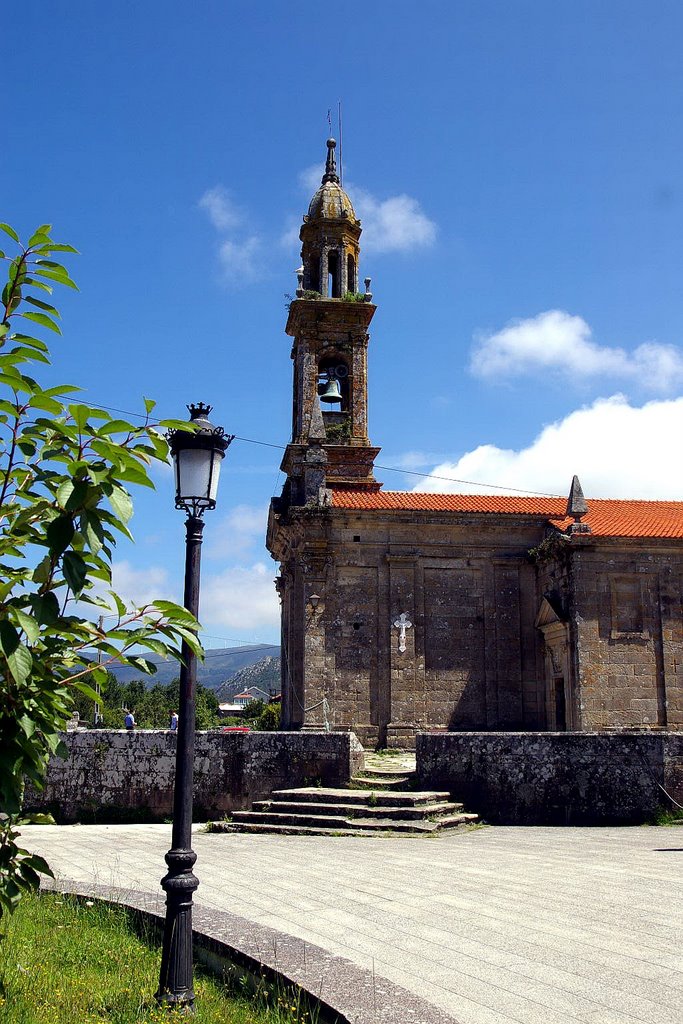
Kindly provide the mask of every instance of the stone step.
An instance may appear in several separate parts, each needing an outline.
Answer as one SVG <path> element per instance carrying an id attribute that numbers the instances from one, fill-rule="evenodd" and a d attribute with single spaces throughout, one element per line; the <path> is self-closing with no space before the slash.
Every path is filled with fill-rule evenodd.
<path id="1" fill-rule="evenodd" d="M 224 821 L 213 822 L 210 831 L 224 833 L 259 834 L 294 835 L 340 837 L 368 837 L 373 833 L 358 831 L 348 828 L 330 828 L 293 826 L 247 823 L 235 823 Z"/>
<path id="2" fill-rule="evenodd" d="M 344 803 L 357 805 L 384 806 L 415 806 L 426 803 L 448 802 L 451 794 L 441 791 L 398 791 L 384 792 L 380 790 L 356 790 L 315 787 L 274 791 L 271 795 L 272 801 L 293 801 L 311 803 Z"/>
<path id="3" fill-rule="evenodd" d="M 379 806 L 352 804 L 320 803 L 292 801 L 279 801 L 266 800 L 253 802 L 252 810 L 259 813 L 317 814 L 351 817 L 359 814 L 365 817 L 388 818 L 399 820 L 417 820 L 438 815 L 448 815 L 454 812 L 461 811 L 464 805 L 450 802 L 436 802 L 407 807 L 403 806 Z"/>
<path id="4" fill-rule="evenodd" d="M 254 802 L 251 810 L 235 811 L 230 822 L 213 822 L 212 831 L 220 831 L 292 835 L 345 835 L 400 834 L 408 836 L 430 835 L 448 829 L 469 827 L 478 821 L 478 815 L 464 812 L 462 804 L 453 802 L 447 792 L 405 790 L 393 788 L 397 783 L 405 786 L 406 776 L 380 768 L 368 777 L 362 772 L 355 778 L 363 783 L 364 789 L 348 789 L 309 787 L 274 791 L 269 799 Z"/>
<path id="5" fill-rule="evenodd" d="M 433 821 L 400 821 L 390 818 L 373 818 L 359 817 L 349 818 L 324 815 L 283 814 L 277 813 L 260 813 L 252 811 L 235 811 L 232 816 L 230 831 L 254 831 L 253 826 L 260 826 L 257 831 L 297 828 L 353 831 L 362 833 L 373 832 L 381 832 L 429 834 L 445 829 L 473 823 L 478 818 L 475 814 L 458 814 L 445 816 Z"/>
<path id="6" fill-rule="evenodd" d="M 390 779 L 414 777 L 417 772 L 400 768 L 369 767 L 367 766 L 362 769 L 360 773 L 363 777 L 383 779 Z"/>
<path id="7" fill-rule="evenodd" d="M 360 789 L 381 791 L 400 790 L 405 790 L 411 780 L 405 776 L 399 776 L 395 779 L 388 780 L 388 779 L 367 778 L 364 774 L 359 774 L 351 778 L 351 783 L 354 788 Z"/>

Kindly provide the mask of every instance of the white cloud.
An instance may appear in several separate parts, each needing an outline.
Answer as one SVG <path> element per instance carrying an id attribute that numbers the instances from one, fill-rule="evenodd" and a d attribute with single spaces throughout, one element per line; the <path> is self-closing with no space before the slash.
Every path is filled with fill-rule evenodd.
<path id="1" fill-rule="evenodd" d="M 211 630 L 221 627 L 237 630 L 248 630 L 260 628 L 279 627 L 280 611 L 274 583 L 274 569 L 261 562 L 245 567 L 231 567 L 218 574 L 208 574 L 202 585 L 200 617 L 203 625 Z"/>
<path id="2" fill-rule="evenodd" d="M 239 241 L 228 239 L 221 242 L 218 253 L 221 270 L 221 277 L 226 284 L 238 284 L 256 280 L 261 276 L 261 268 L 258 263 L 257 258 L 260 252 L 261 244 L 259 236 L 253 235 Z"/>
<path id="3" fill-rule="evenodd" d="M 669 394 L 683 379 L 683 353 L 677 347 L 651 342 L 643 343 L 630 353 L 622 348 L 598 345 L 592 338 L 591 328 L 584 319 L 561 310 L 550 310 L 532 318 L 513 321 L 501 330 L 478 338 L 471 357 L 470 370 L 476 376 L 491 379 L 545 372 L 569 376 L 577 380 L 608 376 L 614 379 L 631 380 L 650 390 Z"/>
<path id="4" fill-rule="evenodd" d="M 300 236 L 300 219 L 298 220 L 292 216 L 287 218 L 286 226 L 280 237 L 280 244 L 282 248 L 289 250 L 299 248 Z"/>
<path id="5" fill-rule="evenodd" d="M 227 190 L 222 185 L 218 185 L 206 191 L 200 199 L 198 204 L 201 209 L 205 210 L 212 224 L 218 231 L 230 231 L 240 226 L 244 219 L 243 214 L 234 203 Z"/>
<path id="6" fill-rule="evenodd" d="M 298 173 L 298 179 L 300 186 L 307 192 L 312 194 L 319 188 L 325 171 L 325 163 L 321 162 L 311 165 Z"/>
<path id="7" fill-rule="evenodd" d="M 436 237 L 436 224 L 427 217 L 417 200 L 404 194 L 380 200 L 365 190 L 349 186 L 349 192 L 357 215 L 361 218 L 363 230 L 363 239 L 362 243 L 364 252 L 384 253 L 394 251 L 403 251 L 432 245 Z"/>
<path id="8" fill-rule="evenodd" d="M 680 456 L 680 439 L 683 434 L 683 398 L 650 402 L 640 407 L 631 405 L 623 395 L 614 395 L 572 412 L 565 418 L 544 428 L 528 447 L 518 450 L 482 445 L 453 462 L 445 462 L 435 467 L 430 478 L 414 489 L 444 493 L 492 493 L 487 487 L 435 479 L 442 477 L 500 485 L 512 492 L 523 489 L 567 495 L 573 474 L 578 474 L 586 497 L 603 497 L 683 500 L 683 461 Z"/>
<path id="9" fill-rule="evenodd" d="M 211 530 L 212 538 L 208 545 L 207 555 L 212 558 L 226 557 L 231 558 L 242 556 L 253 547 L 256 542 L 263 548 L 268 518 L 268 506 L 252 506 L 244 504 L 235 507 L 214 526 L 218 527 Z"/>
<path id="10" fill-rule="evenodd" d="M 154 566 L 143 569 L 135 569 L 128 560 L 114 562 L 112 569 L 113 589 L 123 600 L 126 605 L 142 605 L 150 603 L 156 599 L 175 600 L 179 599 L 169 580 L 167 571 L 163 568 Z"/>
<path id="11" fill-rule="evenodd" d="M 205 210 L 212 224 L 223 237 L 218 248 L 218 257 L 222 282 L 228 286 L 239 285 L 255 281 L 261 277 L 262 267 L 259 262 L 262 247 L 260 238 L 257 234 L 247 232 L 245 214 L 236 206 L 227 190 L 220 184 L 202 194 L 198 206 Z"/>

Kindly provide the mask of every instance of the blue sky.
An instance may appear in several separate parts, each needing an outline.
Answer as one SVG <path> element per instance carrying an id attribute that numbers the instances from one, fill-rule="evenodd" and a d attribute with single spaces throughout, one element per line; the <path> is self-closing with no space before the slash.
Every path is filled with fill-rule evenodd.
<path id="1" fill-rule="evenodd" d="M 71 265 L 81 292 L 60 296 L 65 338 L 55 345 L 51 380 L 79 383 L 93 402 L 140 411 L 142 394 L 156 398 L 162 416 L 179 416 L 188 401 L 213 403 L 213 419 L 241 437 L 285 445 L 290 427 L 291 369 L 284 294 L 295 289 L 296 231 L 314 188 L 314 169 L 324 158 L 328 108 L 344 103 L 344 182 L 363 220 L 361 276 L 370 275 L 377 305 L 370 350 L 370 431 L 383 465 L 503 486 L 565 494 L 575 471 L 589 496 L 683 497 L 683 350 L 683 74 L 680 57 L 683 9 L 677 2 L 474 2 L 282 3 L 77 2 L 27 0 L 13 11 L 4 39 L 5 143 L 0 169 L 1 216 L 26 236 L 44 220 L 83 253 Z M 202 613 L 210 644 L 278 639 L 277 607 L 271 582 L 276 567 L 262 545 L 267 503 L 281 485 L 278 450 L 235 441 L 225 462 L 219 507 L 207 520 Z M 136 495 L 135 547 L 119 549 L 116 579 L 127 597 L 179 596 L 182 561 L 182 516 L 172 510 L 171 477 L 158 470 L 156 493 Z M 381 471 L 386 488 L 476 489 L 469 485 Z"/>

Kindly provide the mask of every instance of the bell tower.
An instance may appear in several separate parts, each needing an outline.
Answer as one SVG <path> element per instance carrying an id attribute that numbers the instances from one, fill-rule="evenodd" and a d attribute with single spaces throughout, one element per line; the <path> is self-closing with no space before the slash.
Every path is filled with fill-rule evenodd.
<path id="1" fill-rule="evenodd" d="M 292 436 L 281 467 L 288 477 L 289 502 L 298 505 L 321 501 L 325 487 L 373 490 L 380 489 L 373 476 L 373 462 L 380 449 L 372 447 L 368 437 L 367 350 L 369 338 L 368 328 L 376 308 L 369 291 L 370 279 L 365 279 L 365 291 L 359 291 L 358 265 L 361 224 L 336 172 L 335 139 L 327 139 L 327 161 L 321 184 L 311 201 L 300 231 L 302 266 L 297 273 L 298 287 L 289 311 L 286 332 L 293 340 L 293 413 Z"/>

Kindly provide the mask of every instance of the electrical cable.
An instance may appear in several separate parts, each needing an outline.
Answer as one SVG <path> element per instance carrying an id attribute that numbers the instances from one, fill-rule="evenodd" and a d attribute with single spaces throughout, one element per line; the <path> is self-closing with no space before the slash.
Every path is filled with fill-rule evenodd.
<path id="1" fill-rule="evenodd" d="M 543 492 L 530 489 L 497 484 L 439 475 L 401 468 L 376 464 L 376 468 L 383 471 L 422 478 L 461 484 L 469 486 L 496 489 L 508 493 L 512 491 L 525 495 L 544 497 L 564 498 L 567 496 L 549 492 Z M 110 412 L 115 412 L 123 415 L 136 417 L 145 420 L 149 420 L 149 414 L 143 414 L 101 404 L 96 404 L 82 400 L 78 404 L 85 405 L 94 409 L 100 409 Z M 233 440 L 249 444 L 281 450 L 286 450 L 287 446 L 259 440 L 238 435 L 233 435 Z M 68 397 L 56 395 L 52 397 Z"/>

